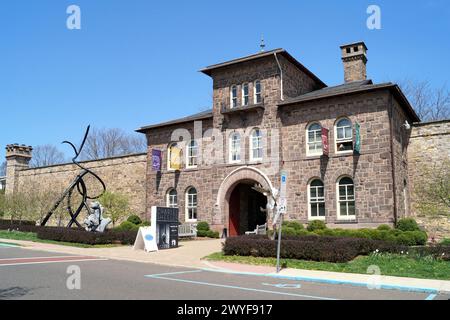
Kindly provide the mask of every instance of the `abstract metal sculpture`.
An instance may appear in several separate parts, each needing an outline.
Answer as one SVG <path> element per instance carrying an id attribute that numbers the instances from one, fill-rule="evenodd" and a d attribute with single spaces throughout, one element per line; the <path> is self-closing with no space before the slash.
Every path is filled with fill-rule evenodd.
<path id="1" fill-rule="evenodd" d="M 68 223 L 67 228 L 71 228 L 75 223 L 78 228 L 84 228 L 76 219 L 84 208 L 88 213 L 88 218 L 85 222 L 87 231 L 95 232 L 96 231 L 102 232 L 110 221 L 109 219 L 103 219 L 101 206 L 97 203 L 93 203 L 92 208 L 89 207 L 88 200 L 95 200 L 101 197 L 106 191 L 106 186 L 102 179 L 95 173 L 79 164 L 77 160 L 80 155 L 85 144 L 90 130 L 90 126 L 88 126 L 82 143 L 78 150 L 70 141 L 64 141 L 63 144 L 68 144 L 73 148 L 75 155 L 72 159 L 72 162 L 82 170 L 69 186 L 64 192 L 43 220 L 40 226 L 45 226 L 50 218 L 65 199 L 67 200 L 67 210 L 71 218 L 70 222 Z M 93 196 L 89 194 L 84 178 L 89 175 L 93 176 L 100 184 L 103 190 L 100 194 Z M 72 208 L 72 199 L 75 190 L 82 197 L 75 211 Z M 101 220 L 105 220 L 103 224 Z"/>

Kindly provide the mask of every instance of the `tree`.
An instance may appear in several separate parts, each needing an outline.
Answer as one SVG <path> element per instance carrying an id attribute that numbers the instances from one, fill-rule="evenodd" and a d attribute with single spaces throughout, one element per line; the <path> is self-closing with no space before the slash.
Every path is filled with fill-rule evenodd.
<path id="1" fill-rule="evenodd" d="M 93 128 L 90 132 L 82 153 L 82 159 L 87 160 L 94 160 L 136 153 L 146 152 L 146 142 L 143 135 L 138 136 L 125 133 L 122 129 L 115 128 L 107 129 L 100 129 L 100 130 Z"/>
<path id="2" fill-rule="evenodd" d="M 38 146 L 33 149 L 32 158 L 30 164 L 30 166 L 34 168 L 38 167 L 42 167 L 59 164 L 66 162 L 65 155 L 54 146 L 52 145 L 41 145 L 43 146 Z"/>
<path id="3" fill-rule="evenodd" d="M 107 192 L 100 197 L 99 201 L 105 209 L 105 215 L 111 219 L 112 225 L 114 228 L 116 224 L 124 218 L 129 216 L 129 203 L 127 197 L 121 194 L 111 192 Z"/>
<path id="4" fill-rule="evenodd" d="M 5 161 L 1 163 L 0 166 L 0 177 L 2 177 L 6 176 L 6 161 Z"/>
<path id="5" fill-rule="evenodd" d="M 431 84 L 427 81 L 415 81 L 408 79 L 398 82 L 402 90 L 412 105 L 419 117 L 423 121 L 433 121 L 444 120 L 450 118 L 450 90 L 444 85 L 439 88 L 433 88 Z"/>

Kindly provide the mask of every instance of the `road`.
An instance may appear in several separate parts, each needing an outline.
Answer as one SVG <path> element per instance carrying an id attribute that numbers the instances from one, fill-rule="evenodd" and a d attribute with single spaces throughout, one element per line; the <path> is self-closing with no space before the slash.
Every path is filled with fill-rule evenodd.
<path id="1" fill-rule="evenodd" d="M 0 249 L 0 299 L 27 299 L 40 300 L 53 299 L 60 300 L 111 299 L 182 300 L 337 300 L 343 299 L 348 300 L 375 299 L 386 300 L 448 300 L 450 295 L 400 291 L 396 290 L 370 290 L 364 287 L 359 287 L 284 280 L 259 276 L 230 274 L 190 268 L 179 268 L 150 264 L 68 255 L 30 250 L 16 247 L 10 247 L 2 245 Z"/>

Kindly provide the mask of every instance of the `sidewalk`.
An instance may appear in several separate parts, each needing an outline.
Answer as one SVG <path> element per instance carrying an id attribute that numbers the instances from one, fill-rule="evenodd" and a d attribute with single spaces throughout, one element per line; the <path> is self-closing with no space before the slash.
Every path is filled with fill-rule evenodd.
<path id="1" fill-rule="evenodd" d="M 342 284 L 349 285 L 372 288 L 389 289 L 393 289 L 405 291 L 416 291 L 432 293 L 450 293 L 450 281 L 425 279 L 408 278 L 388 276 L 377 276 L 373 275 L 344 273 L 294 269 L 284 269 L 277 275 L 275 267 L 263 266 L 256 266 L 241 264 L 222 262 L 212 262 L 207 262 L 210 271 L 238 274 L 242 274 L 264 276 L 268 276 L 281 279 L 333 284 Z"/>
<path id="2" fill-rule="evenodd" d="M 157 252 L 147 253 L 142 250 L 135 250 L 130 246 L 125 246 L 106 248 L 81 248 L 51 244 L 16 240 L 1 240 L 9 243 L 21 245 L 25 249 L 87 256 L 92 256 L 109 259 L 148 263 L 180 267 L 197 268 L 204 268 L 205 266 L 201 260 L 203 257 L 222 250 L 222 240 L 214 239 L 212 240 L 184 241 L 179 242 L 180 247 L 176 249 L 166 250 L 162 250 Z"/>

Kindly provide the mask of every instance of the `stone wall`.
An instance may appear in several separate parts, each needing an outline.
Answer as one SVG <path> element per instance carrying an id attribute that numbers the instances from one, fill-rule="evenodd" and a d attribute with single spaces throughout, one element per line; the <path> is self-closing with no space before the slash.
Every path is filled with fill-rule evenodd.
<path id="1" fill-rule="evenodd" d="M 409 178 L 412 192 L 411 207 L 412 213 L 417 219 L 421 223 L 433 234 L 438 238 L 450 236 L 450 223 L 448 218 L 431 219 L 426 217 L 421 217 L 415 208 L 414 193 L 416 186 L 424 176 L 424 168 L 450 160 L 450 120 L 434 122 L 419 124 L 413 126 L 408 151 L 409 173 Z"/>
<path id="2" fill-rule="evenodd" d="M 145 211 L 145 199 L 146 185 L 145 174 L 147 158 L 147 154 L 136 154 L 93 161 L 83 162 L 82 165 L 96 173 L 103 179 L 106 184 L 108 191 L 119 193 L 127 196 L 130 204 L 131 213 L 142 215 Z M 63 164 L 54 166 L 26 169 L 14 173 L 16 175 L 8 178 L 17 188 L 16 192 L 26 191 L 33 188 L 37 188 L 62 192 L 77 175 L 80 171 L 80 168 L 73 164 Z M 100 187 L 100 185 L 87 177 L 86 180 L 89 188 L 94 194 Z"/>

